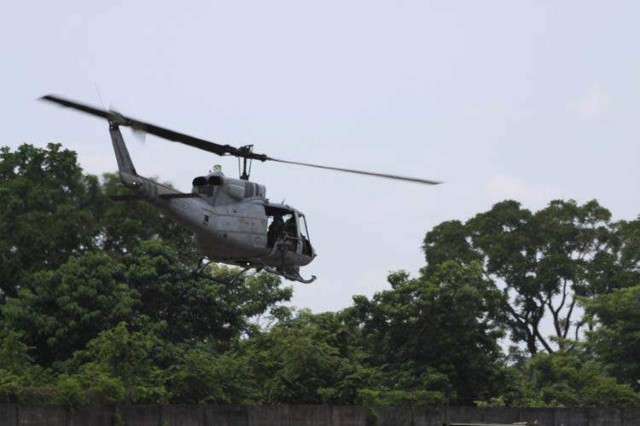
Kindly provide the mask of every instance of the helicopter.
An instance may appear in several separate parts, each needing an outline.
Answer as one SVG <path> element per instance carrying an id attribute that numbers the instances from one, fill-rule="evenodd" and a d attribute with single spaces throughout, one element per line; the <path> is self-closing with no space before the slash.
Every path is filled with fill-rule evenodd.
<path id="1" fill-rule="evenodd" d="M 317 277 L 305 279 L 300 274 L 300 267 L 308 265 L 318 255 L 311 244 L 305 215 L 297 209 L 282 203 L 274 203 L 267 199 L 265 186 L 249 181 L 252 159 L 262 162 L 269 161 L 431 185 L 436 185 L 442 182 L 418 178 L 335 167 L 279 159 L 253 152 L 253 144 L 236 147 L 215 143 L 125 116 L 116 111 L 102 109 L 53 95 L 45 95 L 41 99 L 107 120 L 121 183 L 135 192 L 131 194 L 110 197 L 116 201 L 144 200 L 194 233 L 197 250 L 210 262 L 218 262 L 241 267 L 245 271 L 250 269 L 263 270 L 279 275 L 288 280 L 311 284 Z M 243 166 L 239 179 L 225 176 L 218 165 L 211 172 L 192 178 L 192 193 L 185 193 L 137 174 L 120 130 L 120 126 L 129 127 L 135 132 L 146 133 L 222 156 L 235 156 Z"/>

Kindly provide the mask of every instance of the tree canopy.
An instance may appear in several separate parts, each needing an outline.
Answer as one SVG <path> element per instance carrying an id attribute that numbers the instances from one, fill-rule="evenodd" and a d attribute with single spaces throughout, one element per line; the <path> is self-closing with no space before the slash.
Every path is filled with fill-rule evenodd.
<path id="1" fill-rule="evenodd" d="M 548 352 L 565 348 L 580 338 L 585 325 L 579 305 L 579 297 L 590 297 L 632 284 L 628 277 L 638 273 L 638 240 L 632 235 L 638 231 L 628 224 L 611 222 L 611 213 L 594 200 L 581 205 L 573 201 L 554 200 L 546 208 L 534 213 L 521 207 L 518 202 L 509 200 L 497 204 L 488 212 L 478 214 L 465 223 L 450 221 L 439 225 L 425 235 L 424 246 L 428 271 L 449 260 L 465 264 L 475 261 L 482 265 L 483 274 L 503 295 L 504 322 L 510 332 L 513 341 L 523 343 L 530 354 L 535 355 L 541 348 Z M 551 322 L 553 331 L 551 339 L 541 329 L 547 319 Z"/>
<path id="2" fill-rule="evenodd" d="M 113 174 L 96 177 L 83 172 L 74 153 L 55 143 L 40 149 L 26 143 L 15 150 L 0 148 L 0 310 L 0 402 L 81 404 L 90 403 L 210 403 L 414 405 L 611 406 L 640 406 L 640 219 L 613 222 L 610 212 L 594 200 L 581 204 L 571 200 L 556 200 L 535 213 L 508 199 L 465 221 L 450 220 L 427 231 L 423 247 L 426 264 L 415 277 L 399 269 L 389 274 L 387 288 L 368 297 L 355 294 L 352 305 L 336 312 L 314 313 L 288 305 L 294 290 L 269 273 L 253 273 L 232 281 L 238 270 L 214 264 L 205 276 L 193 274 L 198 258 L 190 233 L 142 202 L 115 203 L 108 196 L 124 192 Z"/>

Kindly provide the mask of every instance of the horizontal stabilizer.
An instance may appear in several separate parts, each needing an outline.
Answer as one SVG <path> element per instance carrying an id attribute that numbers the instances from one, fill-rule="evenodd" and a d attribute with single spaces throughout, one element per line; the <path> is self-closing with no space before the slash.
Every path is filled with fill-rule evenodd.
<path id="1" fill-rule="evenodd" d="M 172 193 L 168 194 L 160 194 L 159 197 L 163 199 L 174 199 L 193 198 L 197 198 L 201 197 L 197 194 L 189 193 Z"/>

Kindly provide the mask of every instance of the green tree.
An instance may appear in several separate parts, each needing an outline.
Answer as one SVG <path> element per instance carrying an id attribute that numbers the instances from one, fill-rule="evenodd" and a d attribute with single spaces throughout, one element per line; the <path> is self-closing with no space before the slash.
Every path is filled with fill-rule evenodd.
<path id="1" fill-rule="evenodd" d="M 14 153 L 7 147 L 0 148 L 0 191 L 3 201 L 0 205 L 0 291 L 2 296 L 15 296 L 24 276 L 39 270 L 56 268 L 67 261 L 70 255 L 79 253 L 92 247 L 97 221 L 97 211 L 94 207 L 99 203 L 101 195 L 98 181 L 95 177 L 84 175 L 77 161 L 75 152 L 63 149 L 59 144 L 50 144 L 45 148 L 38 148 L 24 143 Z"/>
<path id="2" fill-rule="evenodd" d="M 496 321 L 499 311 L 500 294 L 483 278 L 480 264 L 473 262 L 466 266 L 451 262 L 445 262 L 432 270 L 429 276 L 424 275 L 416 279 L 410 279 L 404 272 L 390 275 L 391 290 L 376 293 L 371 301 L 361 296 L 355 298 L 354 310 L 362 325 L 362 331 L 370 364 L 387 370 L 400 390 L 438 392 L 431 395 L 437 400 L 449 400 L 464 404 L 471 404 L 474 400 L 486 399 L 498 393 L 503 377 L 501 354 L 497 341 L 503 334 Z"/>
<path id="3" fill-rule="evenodd" d="M 247 355 L 232 350 L 221 354 L 217 354 L 209 348 L 202 347 L 188 349 L 182 353 L 174 364 L 169 367 L 166 374 L 168 386 L 171 392 L 171 402 L 192 404 L 204 402 L 218 404 L 247 404 L 259 402 L 258 387 L 252 372 L 252 366 Z"/>
<path id="4" fill-rule="evenodd" d="M 256 334 L 243 345 L 243 353 L 247 354 L 248 359 L 259 388 L 260 402 L 268 404 L 284 403 L 311 404 L 329 403 L 342 404 L 352 404 L 356 402 L 358 390 L 367 383 L 369 374 L 359 363 L 360 352 L 352 338 L 352 332 L 341 318 L 341 314 L 326 313 L 314 315 L 307 311 L 301 311 L 293 318 L 280 322 L 265 333 Z"/>
<path id="5" fill-rule="evenodd" d="M 516 201 L 505 201 L 497 204 L 488 212 L 479 214 L 465 223 L 447 222 L 439 225 L 426 235 L 423 246 L 428 264 L 425 270 L 427 274 L 448 258 L 464 265 L 477 261 L 481 262 L 483 275 L 503 292 L 504 323 L 508 326 L 514 341 L 524 343 L 531 354 L 536 354 L 540 346 L 549 352 L 555 351 L 553 343 L 541 330 L 542 319 L 550 318 L 554 333 L 553 339 L 559 348 L 568 348 L 572 339 L 577 340 L 585 324 L 577 307 L 581 296 L 591 296 L 620 284 L 620 280 L 610 278 L 623 276 L 629 265 L 619 261 L 621 250 L 628 248 L 617 240 L 617 226 L 610 221 L 610 212 L 594 201 L 579 205 L 573 201 L 551 201 L 548 207 L 535 213 L 523 208 Z"/>
<path id="6" fill-rule="evenodd" d="M 97 402 L 124 403 L 160 403 L 168 401 L 169 393 L 165 385 L 165 378 L 162 367 L 173 355 L 174 349 L 152 332 L 140 331 L 130 331 L 125 323 L 120 323 L 113 328 L 102 332 L 88 343 L 86 349 L 76 352 L 67 366 L 69 376 L 61 376 L 69 387 L 77 387 L 71 383 L 77 383 L 81 389 L 87 389 L 91 398 Z"/>
<path id="7" fill-rule="evenodd" d="M 181 261 L 195 265 L 199 256 L 196 252 L 192 234 L 151 206 L 141 201 L 114 202 L 107 197 L 127 192 L 119 184 L 119 179 L 116 174 L 105 174 L 100 182 L 97 177 L 84 174 L 74 152 L 64 149 L 58 144 L 50 144 L 45 148 L 38 148 L 25 143 L 13 152 L 7 147 L 0 148 L 0 193 L 4 200 L 0 207 L 0 297 L 15 296 L 23 278 L 33 272 L 41 270 L 53 270 L 66 262 L 69 257 L 97 248 L 116 254 L 129 253 L 140 241 L 155 238 L 170 244 L 178 251 Z"/>
<path id="8" fill-rule="evenodd" d="M 588 314 L 595 317 L 600 325 L 595 330 L 588 334 L 588 345 L 595 352 L 605 365 L 608 372 L 621 381 L 640 391 L 640 383 L 638 379 L 640 375 L 640 284 L 632 287 L 616 290 L 608 294 L 600 295 L 586 304 Z"/>
<path id="9" fill-rule="evenodd" d="M 251 318 L 278 308 L 280 303 L 290 299 L 291 288 L 281 288 L 279 278 L 269 274 L 251 275 L 239 280 L 233 285 L 224 284 L 228 275 L 237 274 L 237 270 L 221 267 L 209 278 L 195 275 L 191 268 L 181 263 L 175 250 L 158 239 L 142 243 L 124 256 L 115 258 L 102 253 L 89 252 L 71 259 L 57 270 L 40 272 L 30 275 L 16 298 L 8 298 L 6 304 L 0 308 L 4 316 L 4 329 L 21 332 L 27 344 L 33 347 L 37 361 L 44 365 L 65 360 L 99 334 L 123 321 L 138 329 L 149 326 L 170 342 L 207 340 L 222 347 L 228 347 L 237 337 L 255 330 Z"/>
<path id="10" fill-rule="evenodd" d="M 533 400 L 525 401 L 525 405 L 563 406 L 570 407 L 640 407 L 640 394 L 635 392 L 629 385 L 617 383 L 616 379 L 606 375 L 601 365 L 586 355 L 574 350 L 573 352 L 560 351 L 551 354 L 545 353 L 539 353 L 528 362 L 525 369 L 532 391 Z"/>
<path id="11" fill-rule="evenodd" d="M 143 243 L 125 258 L 127 283 L 139 294 L 141 305 L 137 312 L 152 321 L 162 321 L 166 327 L 164 337 L 175 343 L 187 340 L 208 340 L 224 346 L 231 342 L 240 335 L 250 333 L 255 329 L 251 320 L 255 316 L 267 314 L 272 310 L 277 311 L 281 303 L 289 300 L 292 293 L 291 288 L 282 288 L 280 278 L 268 273 L 250 274 L 236 279 L 233 284 L 229 284 L 238 274 L 238 269 L 221 266 L 214 266 L 208 270 L 209 276 L 197 276 L 190 267 L 181 263 L 176 250 L 160 241 L 149 241 Z"/>
<path id="12" fill-rule="evenodd" d="M 105 254 L 89 252 L 79 257 L 73 257 L 66 263 L 56 270 L 35 273 L 25 278 L 25 285 L 15 298 L 8 298 L 5 305 L 1 307 L 4 318 L 4 329 L 22 332 L 27 344 L 35 349 L 34 353 L 37 363 L 47 366 L 56 361 L 62 361 L 72 356 L 74 352 L 85 347 L 88 341 L 94 338 L 102 331 L 130 318 L 139 302 L 139 296 L 128 287 L 123 266 Z"/>
<path id="13" fill-rule="evenodd" d="M 37 366 L 29 353 L 29 347 L 23 343 L 21 337 L 18 333 L 11 331 L 6 331 L 0 334 L 0 402 L 19 402 L 26 389 L 38 383 L 42 378 L 42 369 Z"/>

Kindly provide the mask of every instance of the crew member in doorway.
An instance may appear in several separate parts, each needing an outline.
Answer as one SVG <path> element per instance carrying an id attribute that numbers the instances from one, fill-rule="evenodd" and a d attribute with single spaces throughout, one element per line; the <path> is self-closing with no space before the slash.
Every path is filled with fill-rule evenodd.
<path id="1" fill-rule="evenodd" d="M 275 215 L 271 224 L 268 230 L 267 237 L 268 246 L 272 247 L 282 235 L 285 229 L 285 224 L 281 215 Z"/>

